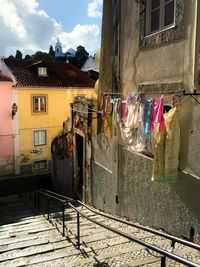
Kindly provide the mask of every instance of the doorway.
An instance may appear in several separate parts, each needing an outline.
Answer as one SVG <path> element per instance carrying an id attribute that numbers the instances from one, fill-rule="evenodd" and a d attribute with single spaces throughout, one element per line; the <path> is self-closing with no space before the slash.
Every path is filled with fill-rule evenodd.
<path id="1" fill-rule="evenodd" d="M 79 199 L 84 201 L 85 193 L 85 138 L 81 135 L 77 133 L 75 133 L 75 149 L 74 168 L 74 190 L 76 195 Z"/>

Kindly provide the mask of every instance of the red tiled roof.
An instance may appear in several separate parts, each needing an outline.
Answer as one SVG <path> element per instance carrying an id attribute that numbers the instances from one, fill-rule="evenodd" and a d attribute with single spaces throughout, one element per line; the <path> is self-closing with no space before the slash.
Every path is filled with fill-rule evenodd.
<path id="1" fill-rule="evenodd" d="M 9 67 L 16 79 L 18 87 L 94 87 L 95 82 L 91 79 L 83 72 L 71 64 L 64 62 L 54 61 L 56 62 L 47 62 L 30 60 L 8 59 L 4 59 L 5 64 Z M 47 67 L 47 76 L 38 76 L 38 67 Z"/>
<path id="2" fill-rule="evenodd" d="M 9 77 L 5 75 L 3 75 L 0 71 L 0 81 L 7 82 L 12 82 L 12 79 Z"/>

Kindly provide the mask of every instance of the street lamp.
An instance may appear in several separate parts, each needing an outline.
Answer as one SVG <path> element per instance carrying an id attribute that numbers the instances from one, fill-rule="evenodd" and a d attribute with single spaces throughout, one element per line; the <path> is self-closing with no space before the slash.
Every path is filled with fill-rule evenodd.
<path id="1" fill-rule="evenodd" d="M 12 119 L 13 119 L 18 110 L 18 107 L 16 103 L 15 102 L 12 106 Z"/>

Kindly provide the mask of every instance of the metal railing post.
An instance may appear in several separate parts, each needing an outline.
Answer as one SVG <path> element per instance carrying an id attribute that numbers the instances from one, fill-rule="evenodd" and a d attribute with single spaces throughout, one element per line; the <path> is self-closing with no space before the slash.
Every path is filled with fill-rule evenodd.
<path id="1" fill-rule="evenodd" d="M 63 236 L 65 236 L 65 204 L 63 204 L 62 209 L 62 220 L 63 222 L 62 221 L 63 225 Z"/>
<path id="2" fill-rule="evenodd" d="M 80 248 L 80 215 L 77 211 L 77 246 L 79 250 Z"/>
<path id="3" fill-rule="evenodd" d="M 161 256 L 161 265 L 159 266 L 163 267 L 166 267 L 166 257 L 165 256 Z"/>
<path id="4" fill-rule="evenodd" d="M 175 245 L 176 241 L 174 240 L 172 240 L 171 245 L 172 248 L 175 248 Z"/>
<path id="5" fill-rule="evenodd" d="M 47 197 L 47 217 L 48 221 L 50 217 L 50 199 L 51 198 Z"/>

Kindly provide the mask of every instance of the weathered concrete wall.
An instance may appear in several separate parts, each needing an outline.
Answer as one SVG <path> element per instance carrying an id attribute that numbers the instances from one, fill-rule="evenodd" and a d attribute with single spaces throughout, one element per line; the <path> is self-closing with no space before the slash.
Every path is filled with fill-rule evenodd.
<path id="1" fill-rule="evenodd" d="M 164 229 L 168 232 L 180 236 L 189 237 L 190 227 L 194 228 L 196 236 L 199 235 L 200 223 L 199 203 L 200 199 L 199 191 L 200 189 L 200 181 L 189 175 L 184 174 L 180 172 L 177 180 L 173 182 L 155 182 L 151 181 L 151 177 L 153 164 L 153 160 L 143 156 L 130 152 L 126 147 L 119 145 L 118 176 L 117 185 L 112 171 L 113 161 L 111 157 L 106 153 L 101 151 L 98 146 L 94 146 L 96 157 L 95 155 L 92 167 L 92 203 L 95 207 L 113 214 L 117 214 L 123 217 L 139 222 L 144 225 L 150 226 L 159 229 Z M 106 139 L 107 144 L 113 145 L 112 139 Z M 96 162 L 97 157 L 102 158 L 101 164 Z M 108 163 L 103 165 L 104 160 Z M 109 170 L 105 166 L 110 167 Z M 117 195 L 118 201 L 116 200 Z"/>
<path id="2" fill-rule="evenodd" d="M 92 191 L 92 204 L 97 207 L 108 212 L 116 212 L 115 197 L 117 194 L 117 179 L 115 175 L 116 164 L 114 158 L 115 160 L 116 155 L 114 155 L 114 144 L 113 139 L 109 139 L 102 135 L 93 135 L 92 138 L 93 153 L 92 160 L 93 158 L 92 165 L 92 179 L 91 183 Z"/>
<path id="3" fill-rule="evenodd" d="M 69 196 L 72 196 L 72 158 L 70 157 L 65 157 L 62 159 L 60 159 L 55 157 L 53 158 L 52 159 L 52 170 L 51 175 L 52 179 L 52 183 L 54 191 L 58 192 L 58 193 Z"/>
<path id="4" fill-rule="evenodd" d="M 124 145 L 118 145 L 120 140 L 116 135 L 107 139 L 101 132 L 97 136 L 93 136 L 92 191 L 92 204 L 98 208 L 138 221 L 143 224 L 158 228 L 162 228 L 171 233 L 188 237 L 191 226 L 195 229 L 196 235 L 200 233 L 200 215 L 198 211 L 200 180 L 192 176 L 180 172 L 177 181 L 170 183 L 157 183 L 151 181 L 153 160 L 131 153 Z M 197 27 L 197 16 L 200 16 L 198 2 L 197 0 L 186 1 L 178 0 L 180 15 L 184 4 L 184 11 L 181 15 L 184 21 L 183 36 L 173 41 L 163 43 L 158 41 L 156 45 L 147 48 L 139 46 L 140 14 L 140 8 L 136 1 L 128 0 L 122 0 L 121 4 L 120 49 L 120 80 L 118 86 L 122 98 L 132 91 L 137 91 L 141 86 L 145 90 L 150 88 L 160 95 L 160 89 L 165 90 L 179 91 L 184 89 L 192 91 L 197 81 L 196 69 L 197 45 L 198 34 Z M 198 125 L 200 118 L 200 106 L 189 97 L 181 106 L 181 140 L 180 163 L 181 171 L 188 166 L 200 176 L 199 161 L 200 129 Z M 99 87 L 100 91 L 111 91 L 113 74 L 111 68 L 114 61 L 110 63 L 112 59 L 114 38 L 112 14 L 113 2 L 104 0 L 104 16 L 102 40 L 102 51 Z M 107 150 L 101 145 L 106 143 Z M 109 57 L 106 51 L 110 51 Z"/>
<path id="5" fill-rule="evenodd" d="M 146 84 L 151 83 L 159 83 L 177 81 L 183 81 L 185 89 L 193 89 L 194 83 L 194 70 L 195 54 L 196 34 L 195 30 L 196 24 L 195 12 L 196 4 L 196 0 L 192 1 L 184 1 L 184 38 L 183 38 L 153 46 L 149 48 L 143 48 L 139 47 L 139 28 L 140 18 L 139 20 L 140 6 L 134 1 L 130 0 L 121 1 L 121 33 L 120 44 L 121 44 L 120 55 L 121 69 L 122 91 L 130 93 L 130 90 L 137 89 L 139 84 L 144 83 Z M 159 35 L 158 38 L 162 38 Z"/>
<path id="6" fill-rule="evenodd" d="M 103 92 L 104 91 L 108 91 L 108 92 L 112 90 L 112 73 L 113 43 L 113 29 L 112 14 L 112 10 L 111 6 L 106 4 L 106 1 L 104 1 L 103 13 L 103 17 L 102 28 L 103 28 L 102 33 L 101 48 L 100 69 L 101 69 L 99 79 L 99 89 L 100 89 L 99 93 Z M 101 94 L 99 94 L 100 98 Z"/>
<path id="7" fill-rule="evenodd" d="M 119 168 L 118 191 L 119 199 L 118 212 L 121 216 L 125 216 L 129 219 L 135 220 L 145 225 L 152 226 L 156 228 L 162 228 L 169 232 L 180 236 L 181 235 L 189 237 L 190 228 L 192 227 L 198 232 L 200 228 L 200 214 L 198 209 L 200 198 L 199 192 L 200 188 L 200 182 L 189 176 L 180 173 L 179 178 L 173 182 L 152 182 L 151 177 L 153 161 L 142 156 L 129 152 L 126 148 L 119 146 Z"/>

